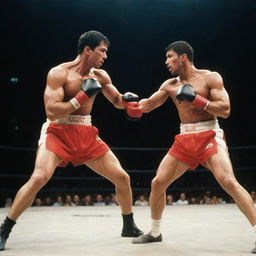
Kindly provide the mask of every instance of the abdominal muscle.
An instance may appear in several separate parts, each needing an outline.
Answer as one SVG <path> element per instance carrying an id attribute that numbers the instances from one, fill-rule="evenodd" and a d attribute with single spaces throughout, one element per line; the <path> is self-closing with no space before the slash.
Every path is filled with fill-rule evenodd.
<path id="1" fill-rule="evenodd" d="M 176 104 L 180 120 L 182 124 L 191 123 L 201 122 L 203 121 L 214 120 L 216 117 L 203 110 L 199 109 L 195 107 L 189 102 L 185 102 L 179 103 L 177 102 Z"/>

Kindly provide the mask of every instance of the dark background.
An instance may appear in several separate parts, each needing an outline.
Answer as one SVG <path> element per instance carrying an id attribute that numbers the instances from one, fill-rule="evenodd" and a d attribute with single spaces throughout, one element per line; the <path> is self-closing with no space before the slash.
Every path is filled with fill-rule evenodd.
<path id="1" fill-rule="evenodd" d="M 170 43 L 177 40 L 186 40 L 193 46 L 195 53 L 195 67 L 213 70 L 221 74 L 231 99 L 231 115 L 227 120 L 219 119 L 221 126 L 225 130 L 228 146 L 251 146 L 253 149 L 231 150 L 231 158 L 236 169 L 255 166 L 255 71 L 255 48 L 256 2 L 252 0 L 216 0 L 212 1 L 200 0 L 62 0 L 10 0 L 1 2 L 0 19 L 1 41 L 0 39 L 1 67 L 0 81 L 1 89 L 1 123 L 0 148 L 1 156 L 0 183 L 3 193 L 12 193 L 25 181 L 17 178 L 11 180 L 2 174 L 30 175 L 33 168 L 36 148 L 42 124 L 45 120 L 43 101 L 43 95 L 47 73 L 51 67 L 74 59 L 77 55 L 77 42 L 79 35 L 88 30 L 98 30 L 107 36 L 111 43 L 108 53 L 108 59 L 103 67 L 110 75 L 114 84 L 121 93 L 131 91 L 148 98 L 170 75 L 165 66 L 165 47 Z M 123 112 L 114 108 L 103 96 L 98 95 L 92 113 L 94 125 L 100 130 L 100 136 L 111 147 L 153 147 L 168 148 L 172 144 L 174 135 L 179 131 L 179 121 L 176 110 L 170 100 L 149 114 L 145 114 L 139 122 L 131 122 L 125 119 Z M 161 159 L 167 151 L 129 151 L 113 150 L 125 168 L 151 170 L 156 169 Z M 256 169 L 246 169 L 242 172 L 236 172 L 243 185 L 251 189 L 255 187 Z M 142 174 L 132 174 L 132 183 L 139 189 L 149 188 L 151 179 L 155 174 L 146 172 Z M 84 172 L 85 166 L 73 169 L 70 165 L 67 169 L 57 169 L 56 176 L 94 176 L 90 171 Z M 198 175 L 189 174 L 187 185 L 191 187 L 200 175 L 200 171 Z M 31 148 L 33 150 L 10 150 L 4 146 Z M 186 177 L 180 181 L 179 188 L 185 189 Z M 207 186 L 215 186 L 213 178 L 209 176 Z M 17 77 L 19 82 L 11 82 L 11 77 Z M 99 183 L 98 188 L 106 186 Z M 206 183 L 204 176 L 201 182 Z M 53 189 L 58 185 L 52 184 Z M 88 189 L 87 184 L 84 189 Z"/>

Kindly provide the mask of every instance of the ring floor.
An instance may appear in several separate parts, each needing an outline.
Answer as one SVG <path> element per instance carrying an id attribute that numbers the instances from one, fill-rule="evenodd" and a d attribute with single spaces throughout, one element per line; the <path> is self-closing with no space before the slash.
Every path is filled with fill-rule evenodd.
<path id="1" fill-rule="evenodd" d="M 133 255 L 138 256 L 196 256 L 238 256 L 253 255 L 250 252 L 254 245 L 256 237 L 251 226 L 247 220 L 238 209 L 235 204 L 228 204 L 224 205 L 204 205 L 166 206 L 162 221 L 161 230 L 163 237 L 163 242 L 147 244 L 131 244 L 132 238 L 123 238 L 120 236 L 122 221 L 119 206 L 63 207 L 31 207 L 20 217 L 11 234 L 7 242 L 5 251 L 1 251 L 0 255 L 9 256 L 86 256 L 129 256 Z M 148 233 L 150 226 L 150 207 L 134 207 L 133 209 L 136 224 L 144 231 Z M 0 213 L 1 222 L 6 215 L 9 209 L 1 208 Z"/>

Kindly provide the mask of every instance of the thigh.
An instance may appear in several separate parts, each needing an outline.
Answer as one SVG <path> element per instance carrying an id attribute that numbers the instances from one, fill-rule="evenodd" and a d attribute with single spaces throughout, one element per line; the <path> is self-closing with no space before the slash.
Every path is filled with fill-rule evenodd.
<path id="1" fill-rule="evenodd" d="M 220 181 L 225 178 L 235 178 L 234 175 L 232 165 L 229 156 L 228 152 L 220 146 L 218 144 L 218 152 L 215 154 L 209 159 L 207 161 L 205 164 L 205 165 L 213 174 L 217 180 L 218 181 Z"/>
<path id="2" fill-rule="evenodd" d="M 157 173 L 155 179 L 157 179 L 160 183 L 165 185 L 166 186 L 167 186 L 173 182 L 182 175 L 184 174 L 189 167 L 188 165 L 169 154 L 166 154 L 166 155 L 161 162 L 158 168 Z"/>
<path id="3" fill-rule="evenodd" d="M 121 175 L 125 173 L 126 174 L 117 158 L 113 153 L 112 151 L 108 151 L 107 153 L 100 157 L 96 159 L 91 160 L 83 164 L 85 164 L 86 165 L 97 173 L 106 178 L 112 181 L 120 174 Z"/>
<path id="4" fill-rule="evenodd" d="M 52 176 L 55 170 L 58 165 L 62 160 L 54 153 L 50 151 L 46 148 L 45 143 L 44 143 L 40 145 L 37 152 L 35 164 L 35 168 L 33 174 L 34 175 L 41 174 L 43 173 L 48 176 Z"/>

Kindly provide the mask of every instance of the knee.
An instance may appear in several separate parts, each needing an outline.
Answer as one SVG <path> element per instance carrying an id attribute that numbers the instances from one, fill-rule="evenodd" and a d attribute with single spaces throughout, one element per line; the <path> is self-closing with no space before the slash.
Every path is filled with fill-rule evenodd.
<path id="1" fill-rule="evenodd" d="M 158 192 L 163 191 L 166 189 L 165 183 L 161 180 L 156 177 L 152 180 L 151 185 L 152 192 L 153 191 L 160 191 Z"/>
<path id="2" fill-rule="evenodd" d="M 239 184 L 236 180 L 235 178 L 230 177 L 226 177 L 222 179 L 221 183 L 225 190 L 232 192 L 238 190 L 240 185 Z"/>
<path id="3" fill-rule="evenodd" d="M 29 181 L 32 186 L 32 187 L 36 188 L 40 188 L 42 187 L 49 181 L 50 177 L 46 174 L 43 172 L 39 174 L 33 174 L 30 179 Z"/>
<path id="4" fill-rule="evenodd" d="M 123 173 L 118 174 L 115 178 L 114 182 L 117 187 L 125 186 L 129 186 L 130 184 L 130 176 L 125 172 L 121 172 Z"/>

